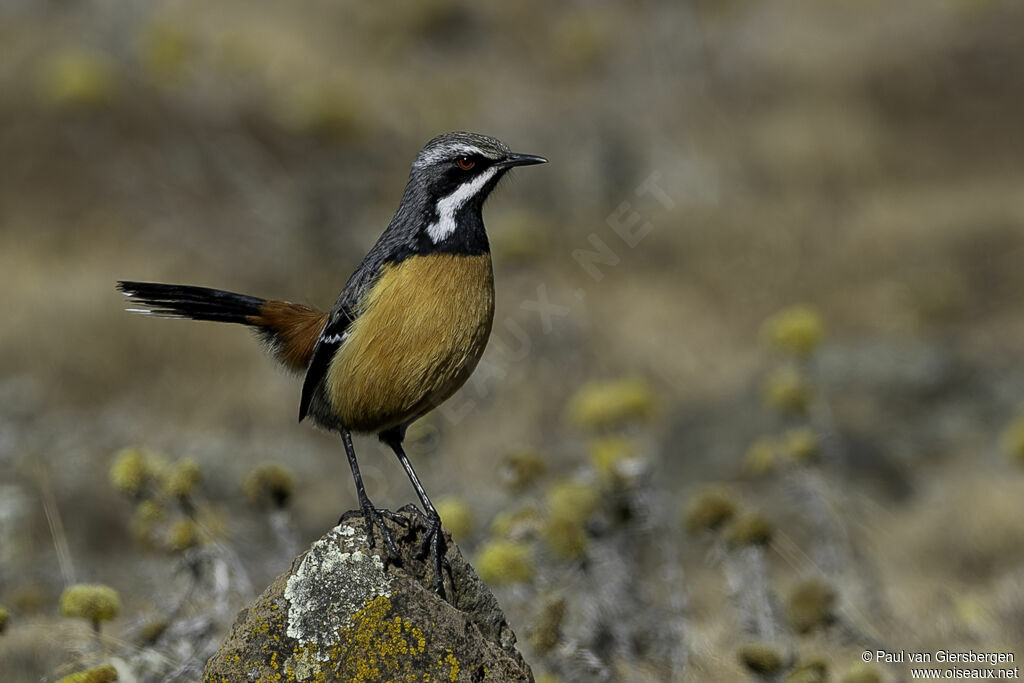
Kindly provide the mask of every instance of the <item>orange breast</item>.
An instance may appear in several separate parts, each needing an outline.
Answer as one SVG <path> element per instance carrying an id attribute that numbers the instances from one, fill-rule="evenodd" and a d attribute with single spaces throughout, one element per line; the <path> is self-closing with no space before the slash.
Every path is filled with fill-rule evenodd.
<path id="1" fill-rule="evenodd" d="M 361 302 L 360 313 L 349 329 L 349 335 L 335 356 L 328 371 L 327 389 L 335 411 L 346 426 L 355 431 L 375 432 L 394 427 L 441 404 L 466 381 L 480 359 L 491 331 L 494 309 L 493 277 L 489 255 L 432 254 L 411 257 L 395 265 L 385 266 L 377 282 Z"/>

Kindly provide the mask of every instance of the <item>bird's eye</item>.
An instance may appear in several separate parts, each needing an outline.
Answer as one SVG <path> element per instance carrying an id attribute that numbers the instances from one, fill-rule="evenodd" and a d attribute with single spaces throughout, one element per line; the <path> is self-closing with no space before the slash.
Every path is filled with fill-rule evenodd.
<path id="1" fill-rule="evenodd" d="M 473 168 L 476 162 L 468 157 L 460 157 L 456 161 L 458 167 L 464 170 L 468 170 Z"/>

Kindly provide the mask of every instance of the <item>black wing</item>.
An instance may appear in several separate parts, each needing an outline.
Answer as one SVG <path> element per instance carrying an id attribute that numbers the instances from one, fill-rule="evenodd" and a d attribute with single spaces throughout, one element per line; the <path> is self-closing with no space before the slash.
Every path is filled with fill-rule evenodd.
<path id="1" fill-rule="evenodd" d="M 305 377 L 300 404 L 300 422 L 307 416 L 310 404 L 329 367 L 331 361 L 345 338 L 348 328 L 359 313 L 364 295 L 373 287 L 385 263 L 392 259 L 408 241 L 404 233 L 396 228 L 396 217 L 374 245 L 349 279 L 333 307 L 331 317 L 321 334 L 314 349 L 312 358 Z"/>
<path id="2" fill-rule="evenodd" d="M 310 404 L 317 388 L 326 374 L 332 359 L 347 335 L 347 329 L 351 322 L 351 318 L 346 309 L 341 309 L 328 323 L 324 328 L 315 346 L 310 364 L 306 372 L 301 395 L 299 417 L 300 422 L 307 416 Z"/>

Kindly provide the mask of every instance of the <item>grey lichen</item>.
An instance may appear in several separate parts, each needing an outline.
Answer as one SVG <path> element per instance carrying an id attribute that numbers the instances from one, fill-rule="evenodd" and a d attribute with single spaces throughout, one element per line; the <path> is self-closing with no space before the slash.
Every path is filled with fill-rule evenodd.
<path id="1" fill-rule="evenodd" d="M 338 642 L 339 631 L 350 625 L 352 617 L 372 599 L 379 596 L 390 597 L 391 580 L 379 555 L 368 555 L 359 548 L 367 543 L 365 536 L 358 535 L 353 527 L 342 523 L 314 544 L 292 576 L 288 579 L 284 594 L 289 604 L 286 633 L 304 646 L 312 643 L 320 661 L 326 661 L 328 648 Z"/>
<path id="2" fill-rule="evenodd" d="M 205 667 L 204 680 L 213 683 L 228 681 L 300 681 L 320 683 L 370 681 L 533 681 L 532 673 L 514 646 L 516 640 L 495 599 L 464 558 L 452 539 L 446 535 L 451 572 L 451 603 L 433 592 L 429 565 L 417 556 L 424 529 L 415 513 L 405 513 L 405 519 L 386 519 L 399 553 L 386 567 L 367 540 L 365 522 L 358 513 L 319 539 L 238 616 L 229 637 Z"/>

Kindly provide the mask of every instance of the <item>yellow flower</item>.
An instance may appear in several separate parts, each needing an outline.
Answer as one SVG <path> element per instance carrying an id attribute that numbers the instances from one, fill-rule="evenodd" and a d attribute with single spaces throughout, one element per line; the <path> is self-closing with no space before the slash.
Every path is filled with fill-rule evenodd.
<path id="1" fill-rule="evenodd" d="M 846 671 L 841 678 L 841 683 L 882 683 L 882 678 L 875 666 L 859 662 Z"/>
<path id="2" fill-rule="evenodd" d="M 551 486 L 547 492 L 547 505 L 550 515 L 561 519 L 576 520 L 583 523 L 595 511 L 600 501 L 600 493 L 596 485 L 572 481 L 562 481 Z"/>
<path id="3" fill-rule="evenodd" d="M 1021 414 L 1008 425 L 1003 434 L 1001 439 L 1003 449 L 1007 454 L 1011 460 L 1021 465 L 1024 465 L 1024 414 Z"/>
<path id="4" fill-rule="evenodd" d="M 806 413 L 810 401 L 811 393 L 810 386 L 799 371 L 791 367 L 783 367 L 777 369 L 770 374 L 764 382 L 763 391 L 765 401 L 769 406 L 784 412 L 801 414 Z"/>
<path id="5" fill-rule="evenodd" d="M 141 56 L 144 69 L 153 82 L 159 85 L 173 85 L 179 82 L 186 70 L 192 49 L 189 38 L 182 28 L 171 24 L 153 24 L 144 33 L 141 46 Z"/>
<path id="6" fill-rule="evenodd" d="M 764 545 L 770 542 L 772 535 L 772 526 L 766 518 L 757 513 L 747 513 L 732 521 L 726 530 L 725 538 L 731 546 Z"/>
<path id="7" fill-rule="evenodd" d="M 710 486 L 690 497 L 684 517 L 684 525 L 690 533 L 695 533 L 708 530 L 716 530 L 734 517 L 736 510 L 736 505 L 732 496 L 727 490 L 716 486 Z"/>
<path id="8" fill-rule="evenodd" d="M 78 584 L 66 588 L 62 594 L 60 601 L 60 610 L 63 615 L 84 618 L 98 625 L 99 622 L 112 620 L 116 617 L 121 607 L 119 595 L 113 588 L 102 584 Z"/>
<path id="9" fill-rule="evenodd" d="M 797 356 L 807 356 L 819 346 L 824 334 L 824 324 L 818 312 L 809 306 L 796 305 L 781 310 L 766 320 L 762 327 L 762 336 L 768 343 L 776 348 Z"/>
<path id="10" fill-rule="evenodd" d="M 500 540 L 491 540 L 482 546 L 478 553 L 476 567 L 480 576 L 485 582 L 495 585 L 518 583 L 528 581 L 533 577 L 535 569 L 531 550 L 527 544 L 517 542 Z"/>
<path id="11" fill-rule="evenodd" d="M 117 453 L 109 471 L 110 483 L 119 491 L 133 497 L 141 495 L 146 485 L 150 474 L 146 460 L 146 456 L 142 450 L 135 448 L 124 448 Z"/>
<path id="12" fill-rule="evenodd" d="M 167 541 L 167 545 L 170 550 L 177 552 L 182 552 L 199 545 L 199 532 L 194 522 L 188 519 L 181 519 L 172 524 L 168 532 Z"/>
<path id="13" fill-rule="evenodd" d="M 540 512 L 534 506 L 528 505 L 512 510 L 498 513 L 492 521 L 490 527 L 490 533 L 497 538 L 513 539 L 519 539 L 530 535 L 538 529 L 542 520 Z"/>
<path id="14" fill-rule="evenodd" d="M 533 623 L 528 627 L 527 638 L 536 651 L 541 654 L 545 654 L 551 651 L 559 642 L 561 629 L 567 609 L 567 603 L 565 597 L 560 595 L 549 597 L 545 600 Z"/>
<path id="15" fill-rule="evenodd" d="M 455 497 L 447 497 L 439 499 L 434 505 L 441 518 L 444 526 L 458 542 L 468 540 L 473 530 L 474 521 L 471 509 L 463 500 Z"/>
<path id="16" fill-rule="evenodd" d="M 785 683 L 825 683 L 829 680 L 828 675 L 828 661 L 819 657 L 815 657 L 810 659 L 799 662 L 785 677 Z"/>
<path id="17" fill-rule="evenodd" d="M 766 643 L 749 643 L 740 647 L 738 654 L 739 661 L 754 673 L 764 676 L 772 676 L 780 671 L 784 664 L 782 655 L 777 648 Z"/>
<path id="18" fill-rule="evenodd" d="M 812 429 L 803 427 L 789 430 L 783 435 L 782 448 L 790 460 L 799 463 L 809 463 L 817 460 L 820 454 L 820 442 Z"/>
<path id="19" fill-rule="evenodd" d="M 70 48 L 54 54 L 44 66 L 39 81 L 39 90 L 43 99 L 56 106 L 69 107 L 93 106 L 108 103 L 115 97 L 117 86 L 117 77 L 114 65 L 108 56 L 100 52 L 82 48 Z"/>
<path id="20" fill-rule="evenodd" d="M 543 456 L 537 452 L 529 450 L 522 450 L 510 453 L 504 458 L 500 472 L 501 477 L 504 485 L 513 490 L 521 490 L 530 484 L 542 475 L 546 468 Z"/>
<path id="21" fill-rule="evenodd" d="M 834 617 L 834 607 L 836 600 L 836 594 L 833 588 L 825 582 L 816 578 L 809 578 L 801 581 L 794 586 L 787 597 L 785 608 L 786 618 L 792 629 L 798 633 L 806 633 L 817 627 L 830 623 Z"/>
<path id="22" fill-rule="evenodd" d="M 137 505 L 135 512 L 136 516 L 140 522 L 154 522 L 162 520 L 165 515 L 165 510 L 161 502 L 154 500 L 144 500 Z"/>
<path id="23" fill-rule="evenodd" d="M 570 422 L 580 427 L 591 429 L 600 429 L 624 423 L 648 420 L 654 413 L 656 405 L 653 391 L 648 383 L 642 379 L 634 378 L 608 382 L 597 382 L 589 383 L 580 388 L 567 406 L 567 416 Z"/>
<path id="24" fill-rule="evenodd" d="M 588 544 L 588 537 L 582 521 L 577 519 L 553 516 L 545 520 L 542 530 L 542 536 L 545 543 L 552 552 L 565 559 L 572 560 L 581 558 L 585 554 Z"/>
<path id="25" fill-rule="evenodd" d="M 317 135 L 336 140 L 343 140 L 351 137 L 364 127 L 363 94 L 354 83 L 342 78 L 315 82 L 307 80 L 296 84 L 280 97 L 274 108 L 278 122 L 289 132 Z"/>
<path id="26" fill-rule="evenodd" d="M 607 482 L 612 482 L 628 480 L 634 476 L 640 463 L 640 458 L 635 448 L 628 440 L 618 437 L 607 437 L 591 442 L 589 451 L 591 464 L 603 480 Z"/>
<path id="27" fill-rule="evenodd" d="M 294 490 L 295 484 L 293 475 L 288 469 L 280 465 L 272 463 L 265 463 L 252 470 L 242 481 L 242 489 L 248 499 L 256 504 L 265 500 L 269 500 L 277 507 L 283 507 L 289 502 Z"/>
<path id="28" fill-rule="evenodd" d="M 118 674 L 116 668 L 110 665 L 104 665 L 71 674 L 58 680 L 57 683 L 112 683 L 118 680 Z"/>
<path id="29" fill-rule="evenodd" d="M 175 463 L 165 484 L 165 492 L 168 496 L 176 498 L 186 498 L 193 494 L 202 478 L 202 473 L 197 462 L 191 458 L 183 458 Z"/>
<path id="30" fill-rule="evenodd" d="M 748 448 L 744 460 L 745 469 L 753 475 L 760 475 L 769 472 L 777 466 L 779 449 L 775 439 L 767 436 L 762 436 L 755 440 Z"/>

